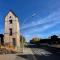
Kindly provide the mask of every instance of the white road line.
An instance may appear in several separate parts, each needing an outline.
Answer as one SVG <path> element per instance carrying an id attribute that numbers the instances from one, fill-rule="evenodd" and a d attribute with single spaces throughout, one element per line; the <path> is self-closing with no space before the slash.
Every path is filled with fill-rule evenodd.
<path id="1" fill-rule="evenodd" d="M 33 58 L 34 60 L 37 60 L 37 58 L 35 57 L 34 53 L 32 52 Z M 32 51 L 32 50 L 31 50 Z"/>
<path id="2" fill-rule="evenodd" d="M 43 49 L 33 48 L 32 48 L 33 49 L 33 53 L 39 55 L 43 55 L 47 56 L 53 54 Z"/>

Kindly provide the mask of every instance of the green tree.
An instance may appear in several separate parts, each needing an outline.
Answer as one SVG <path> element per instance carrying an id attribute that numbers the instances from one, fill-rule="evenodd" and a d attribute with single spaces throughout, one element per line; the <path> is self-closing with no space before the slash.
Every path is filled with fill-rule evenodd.
<path id="1" fill-rule="evenodd" d="M 40 38 L 32 38 L 32 40 L 30 40 L 30 43 L 37 44 L 41 43 L 40 42 Z"/>

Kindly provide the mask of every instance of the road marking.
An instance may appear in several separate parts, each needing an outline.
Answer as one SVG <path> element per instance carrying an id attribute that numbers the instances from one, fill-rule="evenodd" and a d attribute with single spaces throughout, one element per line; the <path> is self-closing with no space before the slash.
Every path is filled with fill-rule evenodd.
<path id="1" fill-rule="evenodd" d="M 30 58 L 29 60 L 37 60 L 37 59 L 33 53 L 33 52 L 30 48 L 31 52 L 31 55 L 29 55 L 28 58 L 31 56 L 32 58 L 33 59 Z"/>
<path id="2" fill-rule="evenodd" d="M 39 48 L 35 49 L 37 48 L 32 48 L 33 53 L 38 55 L 42 55 L 47 56 L 51 55 L 53 53 L 50 53 L 50 52 L 43 49 L 37 49 Z"/>

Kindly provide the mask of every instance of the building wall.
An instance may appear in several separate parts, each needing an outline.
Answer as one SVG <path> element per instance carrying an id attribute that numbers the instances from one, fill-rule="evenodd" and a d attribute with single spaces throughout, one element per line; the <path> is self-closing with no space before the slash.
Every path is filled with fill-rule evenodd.
<path id="1" fill-rule="evenodd" d="M 6 15 L 5 20 L 5 29 L 4 38 L 4 42 L 5 44 L 9 44 L 15 48 L 15 49 L 19 51 L 20 47 L 20 38 L 19 25 L 18 19 L 11 11 Z M 14 38 L 16 42 L 16 46 L 13 45 L 13 40 Z M 10 37 L 10 30 L 8 29 L 12 29 L 12 35 Z M 12 20 L 12 23 L 10 25 L 10 21 L 8 20 Z"/>

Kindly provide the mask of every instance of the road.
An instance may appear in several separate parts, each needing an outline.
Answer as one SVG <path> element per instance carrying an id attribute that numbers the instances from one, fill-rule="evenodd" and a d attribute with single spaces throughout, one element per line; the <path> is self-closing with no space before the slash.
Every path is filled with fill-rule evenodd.
<path id="1" fill-rule="evenodd" d="M 37 59 L 38 60 L 60 60 L 60 49 L 47 46 L 43 45 L 45 46 L 39 46 L 33 45 L 29 45 L 29 46 L 32 50 L 33 53 Z"/>
<path id="2" fill-rule="evenodd" d="M 22 55 L 10 54 L 2 54 L 4 55 L 0 55 L 0 60 L 27 60 L 27 59 L 26 55 Z"/>
<path id="3" fill-rule="evenodd" d="M 4 60 L 60 60 L 60 49 L 58 48 L 54 48 L 49 46 L 43 45 L 37 45 L 39 46 L 35 45 L 29 45 L 25 46 L 26 48 L 25 49 L 27 50 L 23 50 L 27 52 L 28 53 L 24 55 L 23 53 L 23 55 L 13 54 L 4 54 L 0 55 L 0 59 L 2 60 L 6 59 Z"/>

